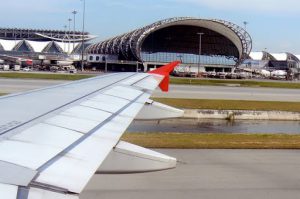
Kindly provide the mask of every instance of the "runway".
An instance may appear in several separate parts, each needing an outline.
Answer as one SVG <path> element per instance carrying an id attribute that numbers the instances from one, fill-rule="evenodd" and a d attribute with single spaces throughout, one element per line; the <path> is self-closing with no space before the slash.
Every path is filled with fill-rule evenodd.
<path id="1" fill-rule="evenodd" d="M 170 93 L 155 92 L 153 96 L 155 97 L 176 98 L 202 99 L 217 99 L 240 100 L 247 100 L 270 101 L 289 101 L 300 102 L 300 93 L 298 89 L 289 89 L 267 88 L 259 88 L 237 87 L 215 86 L 203 86 L 181 85 L 170 85 Z"/>
<path id="2" fill-rule="evenodd" d="M 283 101 L 300 102 L 300 93 L 298 89 L 287 89 L 265 88 L 254 88 L 236 87 L 214 86 L 203 86 L 181 85 L 170 85 L 170 91 L 167 93 L 162 93 L 159 89 L 154 92 L 153 97 L 179 98 L 202 99 L 217 99 L 240 100 L 247 100 L 270 101 Z M 13 93 L 36 89 L 48 86 L 55 85 L 67 82 L 68 81 L 46 80 L 8 79 L 0 78 L 0 93 Z"/>
<path id="3" fill-rule="evenodd" d="M 54 85 L 62 84 L 63 83 L 67 82 L 69 81 L 55 80 L 46 80 L 26 79 L 18 79 L 0 78 L 0 93 L 10 93 L 23 92 L 25 91 L 37 89 Z"/>
<path id="4" fill-rule="evenodd" d="M 264 199 L 268 198 L 277 199 L 292 199 L 299 198 L 300 194 L 300 151 L 294 150 L 157 150 L 166 154 L 176 157 L 181 161 L 176 169 L 152 173 L 123 175 L 95 175 L 80 197 L 82 199 L 139 199 L 164 199 L 168 198 L 177 199 L 193 199 L 197 198 L 212 199 L 220 198 L 221 199 Z"/>

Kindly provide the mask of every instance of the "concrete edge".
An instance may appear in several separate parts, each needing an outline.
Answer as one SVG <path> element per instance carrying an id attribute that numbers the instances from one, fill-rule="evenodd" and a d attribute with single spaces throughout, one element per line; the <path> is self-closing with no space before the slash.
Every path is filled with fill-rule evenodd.
<path id="1" fill-rule="evenodd" d="M 191 109 L 184 109 L 184 114 L 183 118 L 198 119 L 216 119 L 237 120 L 277 120 L 296 121 L 300 121 L 300 113 L 298 112 L 276 111 L 259 111 L 237 110 L 213 110 Z"/>

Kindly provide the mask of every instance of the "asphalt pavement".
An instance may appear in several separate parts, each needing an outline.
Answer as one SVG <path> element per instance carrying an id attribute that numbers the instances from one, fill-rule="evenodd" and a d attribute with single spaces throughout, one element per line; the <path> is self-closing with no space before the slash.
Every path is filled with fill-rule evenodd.
<path id="1" fill-rule="evenodd" d="M 68 82 L 69 81 L 57 80 L 46 80 L 26 79 L 14 79 L 4 78 L 0 78 L 0 93 L 11 93 L 22 92 L 46 87 L 60 84 Z"/>
<path id="2" fill-rule="evenodd" d="M 153 97 L 179 98 L 202 99 L 217 99 L 240 100 L 247 100 L 270 101 L 283 101 L 300 102 L 300 93 L 299 89 L 289 89 L 267 88 L 259 88 L 237 87 L 215 86 L 203 86 L 181 85 L 170 85 L 170 91 L 167 93 L 163 93 L 158 89 L 154 92 Z M 0 78 L 0 93 L 13 93 L 36 89 L 48 86 L 55 85 L 67 82 L 68 81 L 46 80 L 18 79 L 10 79 Z"/>
<path id="3" fill-rule="evenodd" d="M 296 150 L 157 150 L 163 153 L 176 157 L 181 161 L 176 169 L 165 171 L 150 173 L 122 175 L 95 175 L 90 182 L 79 199 L 154 199 L 194 199 L 198 198 L 209 199 L 276 199 L 296 199 L 300 197 L 300 151 Z"/>

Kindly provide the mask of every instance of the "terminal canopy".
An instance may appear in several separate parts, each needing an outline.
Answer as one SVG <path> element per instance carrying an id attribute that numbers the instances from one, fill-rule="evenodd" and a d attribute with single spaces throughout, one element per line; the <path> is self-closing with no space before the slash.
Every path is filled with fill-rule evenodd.
<path id="1" fill-rule="evenodd" d="M 104 41 L 90 46 L 87 50 L 87 53 L 92 54 L 106 54 L 117 55 L 120 60 L 137 61 L 148 61 L 148 59 L 159 62 L 162 61 L 171 61 L 167 59 L 177 59 L 178 55 L 189 55 L 191 63 L 197 62 L 199 54 L 207 56 L 221 56 L 234 59 L 237 62 L 247 58 L 252 48 L 252 41 L 250 35 L 242 28 L 230 22 L 218 20 L 213 20 L 183 17 L 185 18 L 174 18 L 163 20 L 133 31 Z"/>

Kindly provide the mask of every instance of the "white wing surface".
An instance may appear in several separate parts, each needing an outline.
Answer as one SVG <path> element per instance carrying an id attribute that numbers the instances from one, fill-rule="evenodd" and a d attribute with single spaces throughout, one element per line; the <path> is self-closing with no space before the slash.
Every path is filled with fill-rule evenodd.
<path id="1" fill-rule="evenodd" d="M 78 194 L 82 191 L 88 182 L 111 151 L 118 143 L 123 133 L 142 108 L 154 89 L 169 75 L 160 71 L 168 71 L 179 63 L 175 62 L 153 74 L 131 73 L 121 73 L 102 76 L 29 92 L 11 95 L 0 98 L 0 198 L 13 199 L 69 199 L 78 198 Z"/>

